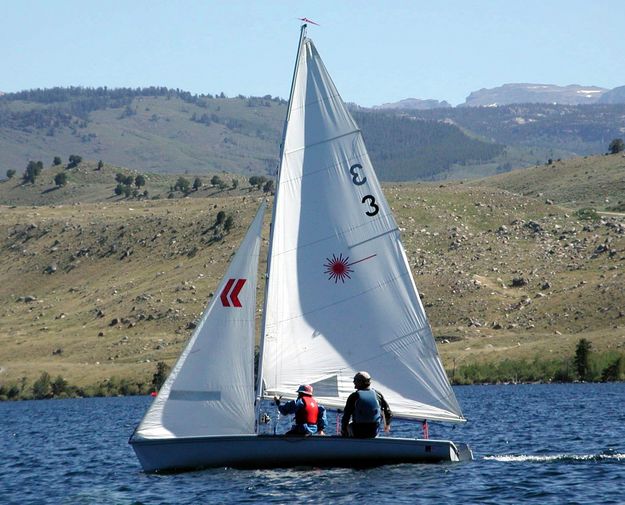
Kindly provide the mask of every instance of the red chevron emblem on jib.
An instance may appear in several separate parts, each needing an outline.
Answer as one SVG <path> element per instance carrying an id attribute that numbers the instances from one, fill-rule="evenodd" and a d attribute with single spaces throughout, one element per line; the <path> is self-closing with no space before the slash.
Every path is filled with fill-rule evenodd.
<path id="1" fill-rule="evenodd" d="M 221 302 L 224 307 L 236 307 L 240 308 L 242 305 L 238 297 L 239 294 L 247 279 L 229 279 L 226 284 L 220 295 Z"/>

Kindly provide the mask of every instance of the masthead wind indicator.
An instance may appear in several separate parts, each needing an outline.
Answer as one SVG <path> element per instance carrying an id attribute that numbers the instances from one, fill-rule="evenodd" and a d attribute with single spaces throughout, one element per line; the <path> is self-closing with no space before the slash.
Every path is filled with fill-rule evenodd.
<path id="1" fill-rule="evenodd" d="M 303 18 L 297 18 L 300 20 L 306 23 L 310 23 L 317 26 L 321 26 L 319 24 L 305 17 L 301 17 Z"/>

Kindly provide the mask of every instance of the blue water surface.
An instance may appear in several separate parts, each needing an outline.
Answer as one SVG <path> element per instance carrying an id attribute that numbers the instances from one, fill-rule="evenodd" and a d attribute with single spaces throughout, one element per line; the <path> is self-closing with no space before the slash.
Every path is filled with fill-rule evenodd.
<path id="1" fill-rule="evenodd" d="M 469 386 L 454 388 L 469 423 L 454 428 L 440 424 L 430 424 L 430 437 L 468 442 L 474 450 L 475 461 L 457 464 L 388 466 L 364 470 L 342 469 L 304 469 L 250 470 L 216 469 L 169 475 L 149 475 L 143 473 L 127 440 L 151 401 L 148 397 L 78 399 L 0 403 L 0 504 L 197 504 L 220 503 L 312 503 L 343 504 L 418 503 L 509 504 L 524 503 L 559 504 L 625 504 L 625 383 L 601 384 Z M 421 436 L 420 426 L 398 421 L 393 423 L 394 435 Z"/>

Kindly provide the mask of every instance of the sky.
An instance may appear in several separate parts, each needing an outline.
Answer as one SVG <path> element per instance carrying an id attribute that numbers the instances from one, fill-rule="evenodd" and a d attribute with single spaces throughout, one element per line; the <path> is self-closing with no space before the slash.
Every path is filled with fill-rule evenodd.
<path id="1" fill-rule="evenodd" d="M 315 0 L 98 0 L 0 0 L 0 92 L 59 86 L 120 87 L 166 86 L 196 93 L 288 97 L 302 16 L 317 22 L 320 26 L 309 26 L 308 35 L 313 40 L 343 99 L 367 107 L 409 98 L 445 100 L 454 105 L 462 103 L 471 92 L 508 83 L 570 84 L 593 85 L 611 89 L 625 84 L 623 0 Z"/>

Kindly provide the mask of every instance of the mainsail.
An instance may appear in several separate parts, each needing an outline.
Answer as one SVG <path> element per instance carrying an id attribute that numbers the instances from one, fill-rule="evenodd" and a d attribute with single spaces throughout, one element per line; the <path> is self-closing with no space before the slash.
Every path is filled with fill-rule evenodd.
<path id="1" fill-rule="evenodd" d="M 253 434 L 255 417 L 254 406 L 254 344 L 257 274 L 262 225 L 266 205 L 262 203 L 217 292 L 168 378 L 132 438 L 152 439 L 242 434 Z"/>
<path id="2" fill-rule="evenodd" d="M 399 418 L 463 421 L 462 413 L 445 373 L 401 243 L 399 231 L 368 156 L 361 133 L 338 93 L 311 40 L 302 35 L 291 95 L 274 207 L 272 239 L 262 344 L 261 393 L 266 398 L 276 394 L 292 398 L 299 384 L 309 383 L 314 386 L 317 399 L 328 407 L 342 408 L 348 395 L 353 391 L 352 375 L 359 370 L 368 370 Z"/>

